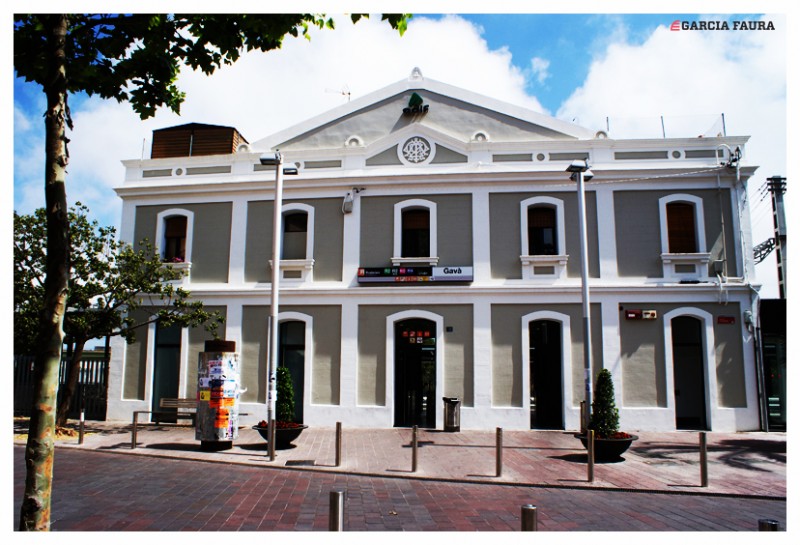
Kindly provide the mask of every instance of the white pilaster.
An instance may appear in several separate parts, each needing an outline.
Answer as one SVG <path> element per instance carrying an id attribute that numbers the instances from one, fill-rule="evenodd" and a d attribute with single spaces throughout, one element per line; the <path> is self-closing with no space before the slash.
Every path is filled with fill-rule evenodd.
<path id="1" fill-rule="evenodd" d="M 616 280 L 618 276 L 614 203 L 614 192 L 611 188 L 602 186 L 595 189 L 597 213 L 600 274 L 602 280 Z"/>

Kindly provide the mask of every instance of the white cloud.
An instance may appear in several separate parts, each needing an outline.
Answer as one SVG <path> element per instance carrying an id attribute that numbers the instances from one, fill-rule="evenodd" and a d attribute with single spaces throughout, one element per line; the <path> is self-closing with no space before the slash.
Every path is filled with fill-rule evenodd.
<path id="1" fill-rule="evenodd" d="M 751 135 L 746 152 L 746 164 L 761 166 L 750 182 L 751 208 L 757 204 L 754 195 L 767 176 L 786 173 L 786 150 L 783 144 L 786 137 L 786 49 L 785 20 L 779 16 L 768 16 L 776 25 L 775 31 L 673 31 L 661 26 L 639 46 L 622 41 L 612 43 L 591 65 L 586 80 L 563 104 L 558 113 L 559 118 L 578 118 L 582 125 L 592 128 L 605 128 L 606 116 L 610 117 L 610 137 L 661 137 L 660 116 L 664 116 L 666 136 L 694 136 L 705 133 L 724 112 L 727 135 Z M 754 212 L 757 222 L 754 226 L 753 239 L 755 245 L 772 236 L 771 217 Z M 774 268 L 771 259 L 758 269 L 759 279 L 774 287 Z M 770 286 L 768 295 L 774 296 Z"/>
<path id="2" fill-rule="evenodd" d="M 544 83 L 545 80 L 550 77 L 549 71 L 550 61 L 539 57 L 535 57 L 531 59 L 531 67 L 532 75 L 536 80 L 540 84 Z"/>
<path id="3" fill-rule="evenodd" d="M 70 201 L 82 200 L 103 224 L 118 224 L 120 202 L 110 189 L 122 182 L 125 173 L 120 161 L 148 155 L 154 129 L 192 122 L 235 126 L 251 143 L 342 104 L 348 98 L 337 92 L 346 86 L 356 98 L 408 77 L 414 67 L 420 67 L 424 76 L 538 111 L 544 111 L 538 101 L 524 92 L 525 79 L 521 70 L 512 65 L 511 53 L 506 49 L 490 50 L 480 33 L 480 28 L 459 17 L 449 16 L 439 20 L 415 16 L 403 38 L 377 18 L 351 24 L 348 17 L 337 18 L 336 30 L 313 30 L 311 40 L 287 38 L 281 49 L 265 54 L 247 53 L 234 65 L 224 67 L 211 77 L 185 69 L 177 83 L 187 96 L 179 115 L 161 109 L 154 118 L 142 122 L 127 104 L 90 98 L 74 111 L 75 131 L 71 134 L 68 194 Z M 40 177 L 16 180 L 19 206 L 21 194 L 41 196 L 42 181 Z M 42 203 L 42 197 L 30 199 L 31 203 Z"/>

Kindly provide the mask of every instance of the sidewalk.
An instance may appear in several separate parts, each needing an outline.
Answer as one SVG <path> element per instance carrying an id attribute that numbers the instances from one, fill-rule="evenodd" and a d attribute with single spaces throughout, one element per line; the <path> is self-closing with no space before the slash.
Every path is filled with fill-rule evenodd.
<path id="1" fill-rule="evenodd" d="M 553 488 L 578 488 L 772 498 L 786 498 L 786 433 L 707 433 L 709 487 L 701 487 L 698 440 L 697 432 L 637 433 L 639 437 L 620 462 L 596 464 L 592 484 L 587 479 L 586 451 L 570 431 L 503 431 L 502 476 L 496 477 L 495 432 L 467 431 L 449 433 L 433 430 L 419 430 L 417 471 L 412 473 L 411 429 L 343 429 L 342 465 L 335 468 L 335 429 L 310 427 L 295 442 L 295 448 L 276 451 L 276 461 L 269 462 L 265 443 L 256 431 L 242 427 L 232 449 L 219 452 L 203 452 L 194 436 L 194 429 L 186 425 L 146 425 L 138 428 L 136 449 L 131 449 L 131 424 L 127 422 L 86 422 L 84 444 L 78 445 L 78 436 L 56 440 L 58 448 L 85 449 L 129 455 L 162 457 L 305 471 L 460 482 L 523 485 Z"/>

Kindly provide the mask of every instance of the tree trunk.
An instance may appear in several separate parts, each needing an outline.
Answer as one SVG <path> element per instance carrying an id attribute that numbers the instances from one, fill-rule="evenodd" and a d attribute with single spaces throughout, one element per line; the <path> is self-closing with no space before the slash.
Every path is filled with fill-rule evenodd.
<path id="1" fill-rule="evenodd" d="M 41 18 L 49 45 L 48 61 L 50 76 L 43 89 L 47 97 L 46 128 L 46 156 L 45 191 L 47 226 L 47 246 L 45 292 L 40 318 L 36 356 L 34 366 L 34 396 L 27 444 L 25 453 L 26 471 L 25 490 L 21 507 L 19 530 L 49 531 L 54 449 L 54 433 L 59 370 L 64 333 L 63 326 L 69 276 L 69 227 L 65 185 L 67 158 L 66 126 L 68 117 L 65 54 L 67 19 L 66 15 L 48 15 Z"/>
<path id="2" fill-rule="evenodd" d="M 76 388 L 80 374 L 82 355 L 84 351 L 85 344 L 87 340 L 76 340 L 75 345 L 70 358 L 67 377 L 61 393 L 61 401 L 59 402 L 56 420 L 57 426 L 64 426 L 67 424 L 70 407 Z"/>

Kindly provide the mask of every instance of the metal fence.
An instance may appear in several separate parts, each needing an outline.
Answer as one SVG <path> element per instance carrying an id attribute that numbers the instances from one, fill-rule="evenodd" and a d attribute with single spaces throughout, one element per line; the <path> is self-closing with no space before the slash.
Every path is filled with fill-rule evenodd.
<path id="1" fill-rule="evenodd" d="M 81 403 L 85 403 L 85 419 L 90 420 L 105 420 L 107 403 L 108 366 L 103 351 L 86 351 L 83 356 L 77 386 L 70 405 L 69 418 L 80 418 Z M 34 378 L 34 356 L 18 355 L 14 357 L 14 416 L 30 416 L 33 398 Z M 68 361 L 65 357 L 61 363 L 59 375 L 59 390 L 58 399 L 60 403 L 68 371 Z"/>

